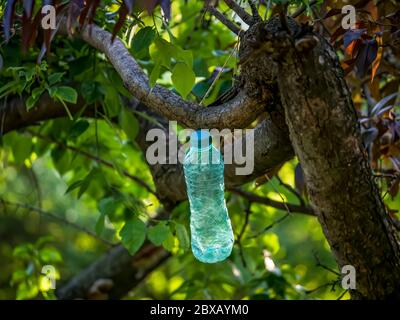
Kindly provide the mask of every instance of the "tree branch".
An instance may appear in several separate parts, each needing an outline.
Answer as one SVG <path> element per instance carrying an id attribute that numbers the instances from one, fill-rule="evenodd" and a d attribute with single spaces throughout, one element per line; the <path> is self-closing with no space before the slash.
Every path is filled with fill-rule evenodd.
<path id="1" fill-rule="evenodd" d="M 228 190 L 234 193 L 243 197 L 252 203 L 256 203 L 261 204 L 272 207 L 277 209 L 286 211 L 288 210 L 292 213 L 298 213 L 308 215 L 315 216 L 314 210 L 310 207 L 305 205 L 300 205 L 280 202 L 269 198 L 256 195 L 256 194 L 245 191 L 238 188 L 229 188 Z"/>
<path id="2" fill-rule="evenodd" d="M 61 147 L 72 151 L 77 154 L 81 155 L 85 157 L 101 164 L 109 168 L 116 169 L 113 163 L 103 159 L 90 153 L 86 151 L 73 146 L 68 145 L 62 142 L 52 138 L 48 136 L 45 136 L 39 133 L 34 132 L 31 130 L 27 130 L 31 135 L 47 141 L 56 144 Z M 126 177 L 135 182 L 142 187 L 147 191 L 152 194 L 156 197 L 158 197 L 156 192 L 145 182 L 140 178 L 131 174 L 127 170 L 122 170 L 121 173 Z"/>
<path id="3" fill-rule="evenodd" d="M 56 291 L 56 296 L 61 300 L 98 298 L 91 293 L 99 289 L 93 290 L 99 280 L 108 280 L 110 284 L 104 291 L 96 292 L 101 294 L 101 299 L 120 299 L 132 288 L 143 281 L 152 271 L 166 261 L 171 255 L 161 247 L 157 247 L 147 242 L 134 256 L 131 256 L 125 248 L 120 245 L 113 248 L 70 280 Z"/>
<path id="4" fill-rule="evenodd" d="M 210 5 L 211 6 L 207 6 L 206 9 L 208 11 L 215 17 L 223 24 L 229 29 L 237 35 L 239 34 L 240 30 L 240 28 L 226 17 L 226 16 L 214 7 Z"/>
<path id="5" fill-rule="evenodd" d="M 71 227 L 77 230 L 87 234 L 96 239 L 99 240 L 109 246 L 113 246 L 115 244 L 105 239 L 100 237 L 92 231 L 85 228 L 77 224 L 73 223 L 69 221 L 63 217 L 61 215 L 46 211 L 28 204 L 21 203 L 15 202 L 11 202 L 0 198 L 0 204 L 11 206 L 18 208 L 23 208 L 36 213 L 40 214 L 42 216 L 56 221 Z"/>
<path id="6" fill-rule="evenodd" d="M 224 1 L 230 9 L 234 11 L 246 24 L 251 25 L 253 22 L 253 17 L 249 14 L 238 4 L 237 4 L 235 0 L 224 0 Z"/>
<path id="7" fill-rule="evenodd" d="M 231 100 L 220 105 L 209 108 L 202 107 L 198 104 L 186 101 L 176 94 L 158 84 L 151 89 L 148 77 L 140 67 L 120 39 L 116 38 L 113 42 L 111 33 L 95 25 L 90 25 L 84 27 L 80 34 L 81 38 L 86 42 L 101 52 L 105 54 L 121 77 L 125 85 L 132 95 L 152 110 L 170 120 L 175 120 L 188 127 L 195 128 L 242 128 L 247 126 L 259 115 L 264 111 L 264 107 L 267 103 L 258 95 L 254 95 L 250 96 L 242 90 Z M 60 31 L 67 35 L 65 23 L 60 23 Z"/>

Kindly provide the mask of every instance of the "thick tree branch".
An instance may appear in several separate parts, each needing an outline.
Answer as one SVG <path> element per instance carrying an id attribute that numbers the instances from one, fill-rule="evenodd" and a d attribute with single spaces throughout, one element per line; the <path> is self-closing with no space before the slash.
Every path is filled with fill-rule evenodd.
<path id="1" fill-rule="evenodd" d="M 116 246 L 106 253 L 99 259 L 75 276 L 66 284 L 60 287 L 56 292 L 57 297 L 62 300 L 79 299 L 121 299 L 133 287 L 142 281 L 150 273 L 168 259 L 170 254 L 161 247 L 155 247 L 154 245 L 147 243 L 132 257 L 125 248 L 121 246 Z M 102 280 L 107 280 L 107 288 L 102 289 L 98 284 Z"/>
<path id="2" fill-rule="evenodd" d="M 121 40 L 117 38 L 112 42 L 112 35 L 107 31 L 95 25 L 90 25 L 83 28 L 80 34 L 82 39 L 101 52 L 105 54 L 121 77 L 125 85 L 134 97 L 154 111 L 170 120 L 175 120 L 188 127 L 195 128 L 242 128 L 247 126 L 259 115 L 265 110 L 266 101 L 258 95 L 252 93 L 250 97 L 244 90 L 240 91 L 233 99 L 220 105 L 207 108 L 184 100 L 179 96 L 171 91 L 159 85 L 157 85 L 151 88 L 147 76 L 129 52 Z M 61 23 L 60 31 L 66 34 L 65 23 Z"/>
<path id="3" fill-rule="evenodd" d="M 19 97 L 15 96 L 6 98 L 0 101 L 0 136 L 10 131 L 15 130 L 29 126 L 35 125 L 41 122 L 48 120 L 66 116 L 65 107 L 59 102 L 55 101 L 46 93 L 44 93 L 34 107 L 29 111 L 27 111 L 26 102 L 26 97 Z M 80 96 L 76 104 L 67 104 L 68 108 L 73 115 L 79 113 L 85 105 L 85 100 Z M 94 116 L 94 108 L 88 108 L 84 111 L 86 116 Z"/>

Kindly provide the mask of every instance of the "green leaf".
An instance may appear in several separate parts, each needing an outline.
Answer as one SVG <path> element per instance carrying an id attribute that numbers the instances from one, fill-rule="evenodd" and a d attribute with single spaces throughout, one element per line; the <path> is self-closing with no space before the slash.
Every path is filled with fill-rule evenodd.
<path id="1" fill-rule="evenodd" d="M 166 224 L 166 222 L 159 222 L 156 226 L 150 227 L 148 231 L 148 238 L 154 245 L 159 246 L 160 246 L 167 237 L 170 232 L 169 228 Z"/>
<path id="2" fill-rule="evenodd" d="M 37 284 L 33 279 L 27 279 L 29 280 L 23 282 L 18 285 L 16 295 L 16 299 L 19 300 L 31 299 L 36 297 L 39 292 Z"/>
<path id="3" fill-rule="evenodd" d="M 62 262 L 62 258 L 60 252 L 59 254 L 58 250 L 52 247 L 45 247 L 39 251 L 39 257 L 42 263 L 46 264 L 57 263 Z"/>
<path id="4" fill-rule="evenodd" d="M 176 57 L 175 57 L 177 61 L 185 62 L 184 63 L 188 65 L 191 69 L 193 65 L 193 54 L 191 50 L 186 50 L 179 48 L 178 48 Z"/>
<path id="5" fill-rule="evenodd" d="M 265 247 L 270 251 L 272 255 L 276 254 L 279 250 L 280 248 L 279 239 L 277 235 L 273 233 L 267 233 L 262 237 L 262 241 Z"/>
<path id="6" fill-rule="evenodd" d="M 120 114 L 119 121 L 119 123 L 121 127 L 124 131 L 127 136 L 132 142 L 136 140 L 135 139 L 139 131 L 139 123 L 135 116 L 134 117 L 133 113 L 125 109 L 123 109 Z"/>
<path id="7" fill-rule="evenodd" d="M 78 96 L 77 92 L 74 88 L 66 86 L 61 86 L 57 87 L 52 87 L 48 90 L 52 98 L 56 98 L 62 100 L 62 101 L 74 104 L 77 102 L 77 98 Z"/>
<path id="8" fill-rule="evenodd" d="M 30 156 L 32 148 L 32 142 L 30 138 L 25 137 L 21 137 L 15 140 L 16 144 L 12 146 L 12 150 L 14 155 L 15 162 L 18 164 L 22 164 L 26 158 L 27 159 Z"/>
<path id="9" fill-rule="evenodd" d="M 61 81 L 62 78 L 65 73 L 63 72 L 55 72 L 57 73 L 52 73 L 52 74 L 48 76 L 48 84 L 51 86 Z"/>
<path id="10" fill-rule="evenodd" d="M 188 97 L 187 96 L 191 91 L 195 82 L 195 75 L 192 69 L 188 67 L 189 66 L 185 63 L 177 63 L 174 68 L 172 72 L 172 81 L 176 89 L 181 95 L 184 98 Z"/>
<path id="11" fill-rule="evenodd" d="M 186 229 L 184 225 L 182 224 L 177 223 L 175 227 L 177 235 L 179 241 L 179 245 L 183 250 L 187 250 L 188 249 L 190 245 L 190 241 L 189 236 Z"/>
<path id="12" fill-rule="evenodd" d="M 154 87 L 160 75 L 161 69 L 161 64 L 157 62 L 153 69 L 150 75 L 150 79 L 149 79 L 151 88 L 152 87 Z"/>
<path id="13" fill-rule="evenodd" d="M 83 181 L 84 180 L 78 180 L 74 182 L 70 185 L 68 187 L 65 193 L 66 194 L 67 194 L 74 190 L 78 188 L 82 185 Z"/>
<path id="14" fill-rule="evenodd" d="M 90 126 L 88 121 L 86 120 L 80 120 L 76 122 L 75 122 L 71 128 L 69 134 L 70 137 L 72 138 L 76 138 L 78 137 L 86 131 L 89 127 Z"/>
<path id="15" fill-rule="evenodd" d="M 32 244 L 22 244 L 13 249 L 13 254 L 12 252 L 13 257 L 23 260 L 30 260 L 34 253 L 34 248 Z"/>
<path id="16" fill-rule="evenodd" d="M 117 90 L 112 86 L 108 86 L 106 89 L 106 95 L 105 93 L 104 103 L 106 107 L 108 116 L 110 118 L 112 118 L 116 116 L 120 113 L 121 108 L 121 104 L 120 97 Z"/>
<path id="17" fill-rule="evenodd" d="M 40 87 L 33 89 L 31 95 L 27 100 L 26 102 L 26 106 L 28 111 L 32 108 L 33 108 L 36 103 L 37 102 L 44 91 L 45 89 L 41 87 Z"/>
<path id="18" fill-rule="evenodd" d="M 140 52 L 144 49 L 149 47 L 153 41 L 155 37 L 156 33 L 153 27 L 147 27 L 140 29 L 133 39 L 132 44 L 132 49 L 133 53 L 137 53 L 136 54 Z"/>
<path id="19" fill-rule="evenodd" d="M 100 214 L 95 226 L 95 231 L 97 235 L 101 235 L 103 232 L 105 228 L 105 215 L 102 213 Z"/>
<path id="20" fill-rule="evenodd" d="M 25 270 L 21 269 L 17 270 L 12 273 L 12 278 L 10 284 L 13 286 L 18 283 L 20 282 L 27 277 Z"/>
<path id="21" fill-rule="evenodd" d="M 79 200 L 83 194 L 88 188 L 93 179 L 94 179 L 98 176 L 99 172 L 97 168 L 93 168 L 90 172 L 84 179 L 81 185 L 77 196 Z"/>
<path id="22" fill-rule="evenodd" d="M 78 188 L 80 188 L 77 196 L 78 198 L 79 199 L 88 188 L 93 179 L 98 176 L 99 172 L 97 168 L 93 168 L 89 173 L 83 180 L 79 180 L 71 184 L 67 189 L 65 193 L 66 194 Z"/>
<path id="23" fill-rule="evenodd" d="M 150 55 L 153 61 L 157 64 L 159 64 L 167 68 L 169 68 L 171 64 L 171 59 L 177 56 L 177 54 L 178 50 L 176 46 L 167 41 L 166 40 L 159 37 L 154 40 L 154 44 L 150 47 Z"/>
<path id="24" fill-rule="evenodd" d="M 119 201 L 112 197 L 108 197 L 100 200 L 98 204 L 98 209 L 104 216 L 112 214 L 116 209 L 119 204 Z"/>
<path id="25" fill-rule="evenodd" d="M 135 217 L 126 222 L 124 226 L 119 233 L 123 245 L 129 252 L 132 256 L 141 247 L 145 240 L 146 234 L 146 225 L 138 218 Z"/>
<path id="26" fill-rule="evenodd" d="M 175 245 L 175 237 L 171 234 L 173 233 L 169 232 L 166 238 L 163 242 L 162 245 L 167 251 L 172 251 Z"/>

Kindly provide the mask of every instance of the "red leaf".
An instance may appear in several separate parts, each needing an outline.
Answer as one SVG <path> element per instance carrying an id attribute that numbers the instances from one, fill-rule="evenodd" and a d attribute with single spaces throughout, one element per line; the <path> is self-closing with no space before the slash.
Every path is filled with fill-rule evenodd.
<path id="1" fill-rule="evenodd" d="M 367 71 L 375 59 L 376 59 L 378 50 L 378 45 L 375 39 L 371 40 L 366 40 L 360 45 L 359 54 L 358 52 L 356 67 L 357 65 L 357 74 L 359 78 L 364 77 Z"/>
<path id="2" fill-rule="evenodd" d="M 119 17 L 117 22 L 113 30 L 112 40 L 113 42 L 118 32 L 122 27 L 126 19 L 126 17 L 128 14 L 128 9 L 124 2 L 120 8 L 118 14 L 119 12 Z"/>
<path id="3" fill-rule="evenodd" d="M 85 5 L 79 17 L 79 23 L 81 26 L 82 27 L 86 22 L 86 21 L 90 24 L 92 23 L 94 18 L 95 14 L 97 8 L 100 3 L 100 0 L 87 0 L 85 3 Z"/>
<path id="4" fill-rule="evenodd" d="M 359 51 L 360 46 L 362 45 L 363 41 L 359 40 L 354 40 L 356 41 L 351 42 L 351 44 L 347 47 L 345 51 L 349 56 L 353 57 L 357 56 L 357 54 Z"/>
<path id="5" fill-rule="evenodd" d="M 77 20 L 81 12 L 81 11 L 84 7 L 84 1 L 82 0 L 71 0 L 69 4 L 68 13 L 67 23 L 67 27 L 68 33 L 72 34 L 72 31 L 74 23 L 78 21 Z"/>
<path id="6" fill-rule="evenodd" d="M 382 36 L 380 35 L 376 37 L 376 40 L 379 47 L 376 59 L 373 61 L 372 66 L 371 77 L 371 81 L 372 83 L 374 79 L 377 71 L 379 67 L 383 54 L 382 40 Z"/>
<path id="7" fill-rule="evenodd" d="M 342 62 L 341 64 L 345 74 L 346 75 L 350 72 L 352 71 L 355 66 L 357 59 L 353 58 Z"/>
<path id="8" fill-rule="evenodd" d="M 27 18 L 31 18 L 31 15 L 33 10 L 34 4 L 34 0 L 23 0 L 23 5 L 24 11 L 27 17 Z"/>

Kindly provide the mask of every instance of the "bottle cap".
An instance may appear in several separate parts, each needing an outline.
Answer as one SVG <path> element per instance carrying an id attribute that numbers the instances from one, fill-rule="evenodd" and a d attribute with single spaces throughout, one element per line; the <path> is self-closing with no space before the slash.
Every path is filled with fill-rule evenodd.
<path id="1" fill-rule="evenodd" d="M 207 130 L 201 129 L 203 130 L 198 130 L 193 132 L 191 135 L 190 139 L 190 143 L 191 147 L 199 149 L 206 148 L 210 146 L 212 141 L 212 138 L 208 130 Z"/>

